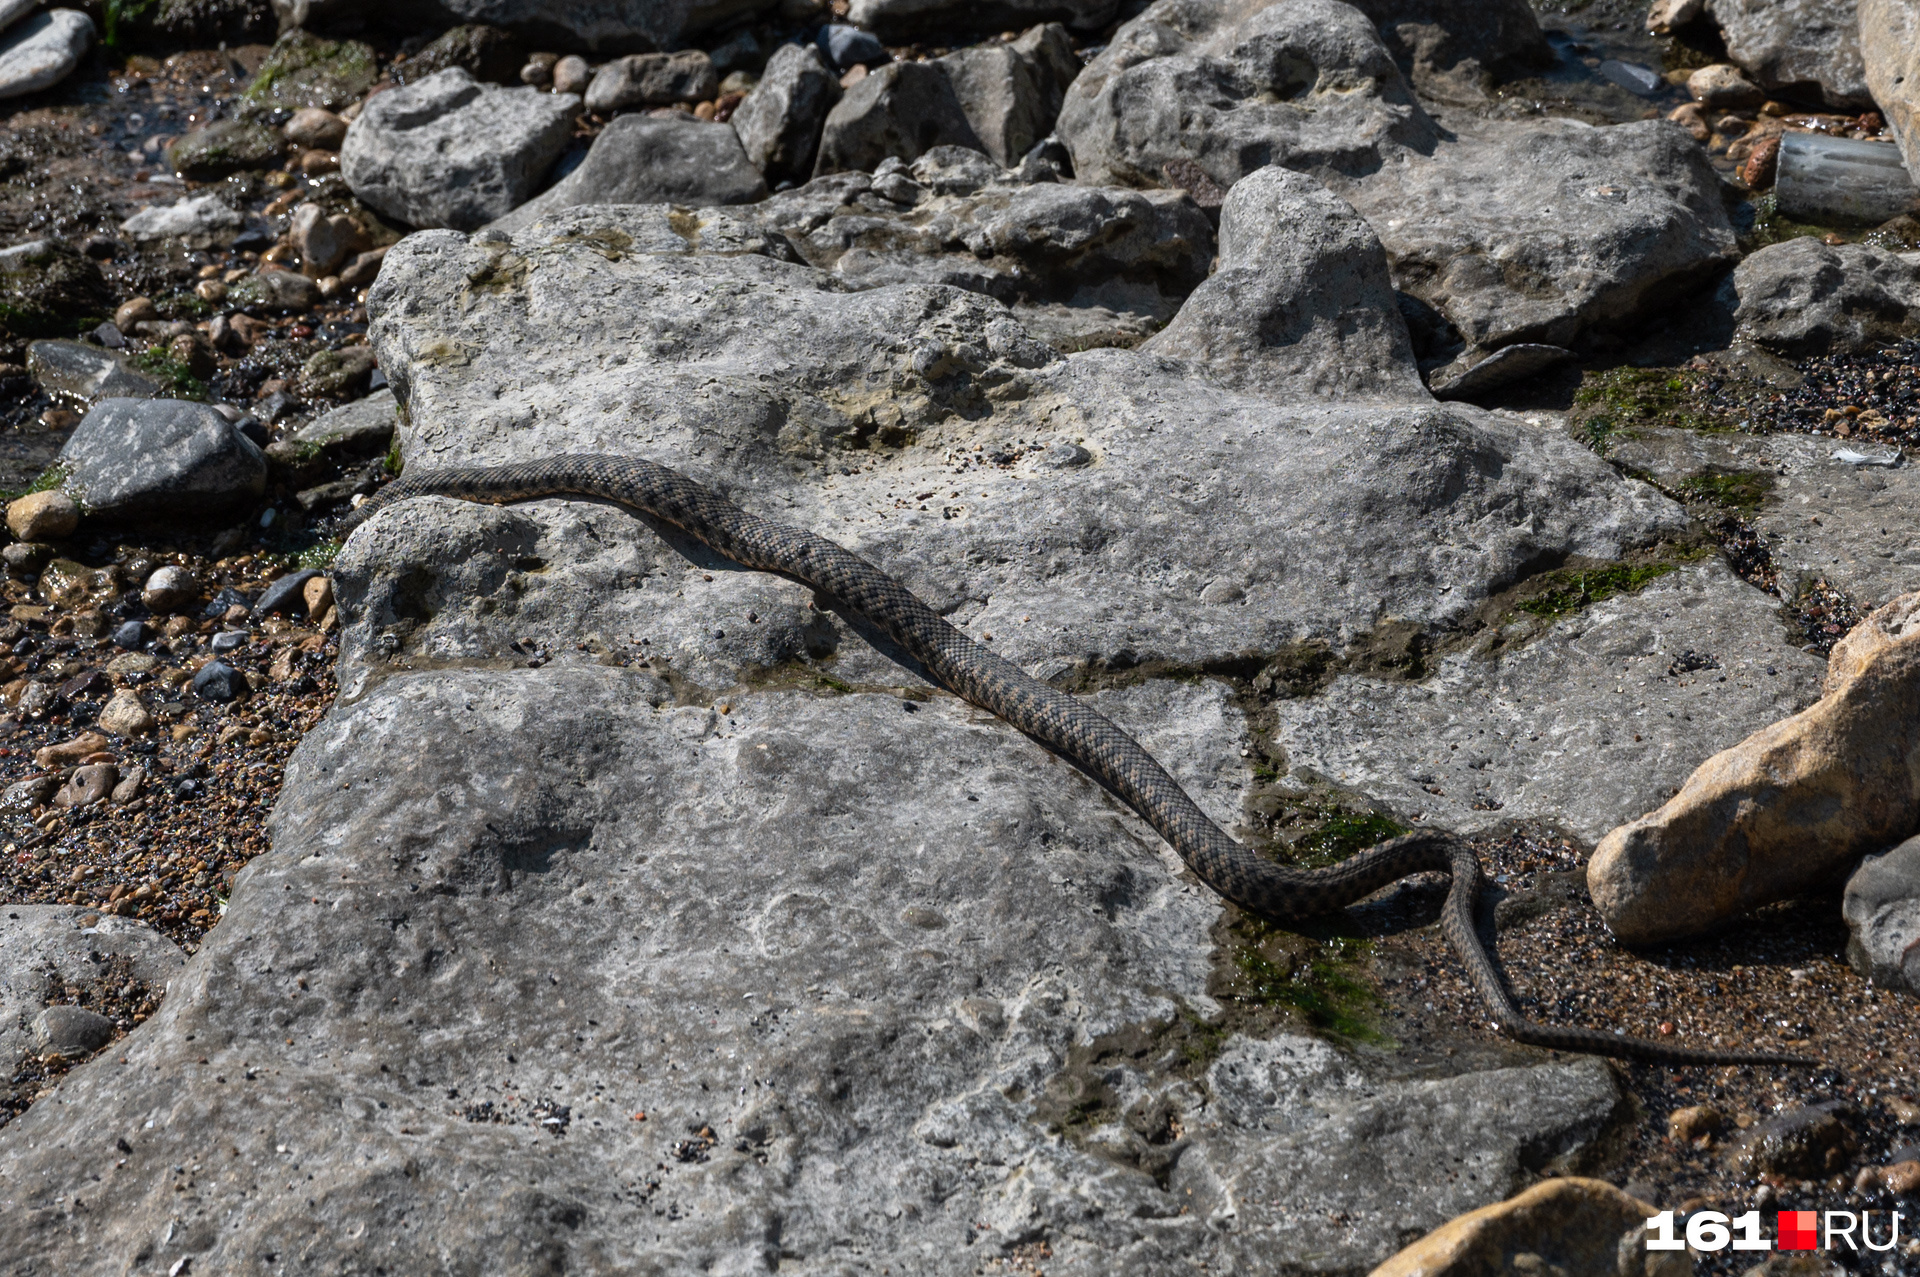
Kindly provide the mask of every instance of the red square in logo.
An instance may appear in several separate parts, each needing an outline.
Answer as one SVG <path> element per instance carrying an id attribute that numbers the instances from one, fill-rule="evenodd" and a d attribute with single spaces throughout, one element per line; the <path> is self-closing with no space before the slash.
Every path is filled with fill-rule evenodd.
<path id="1" fill-rule="evenodd" d="M 1782 1251 L 1805 1250 L 1814 1250 L 1818 1248 L 1817 1212 L 1810 1210 L 1778 1211 L 1778 1239 L 1777 1248 Z"/>

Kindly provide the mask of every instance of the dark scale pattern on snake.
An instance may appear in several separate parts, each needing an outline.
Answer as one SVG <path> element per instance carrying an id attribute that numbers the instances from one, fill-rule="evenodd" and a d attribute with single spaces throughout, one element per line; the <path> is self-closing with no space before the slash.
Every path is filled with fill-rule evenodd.
<path id="1" fill-rule="evenodd" d="M 1281 866 L 1241 846 L 1216 826 L 1141 745 L 1085 703 L 1035 679 L 959 631 L 890 576 L 851 552 L 817 535 L 753 515 L 672 469 L 639 458 L 574 454 L 524 464 L 407 474 L 387 486 L 354 513 L 355 525 L 394 502 L 432 494 L 491 504 L 569 495 L 599 498 L 635 508 L 678 527 L 732 561 L 792 578 L 843 601 L 887 633 L 953 693 L 984 709 L 1096 776 L 1156 829 L 1205 883 L 1243 908 L 1283 924 L 1333 913 L 1404 877 L 1429 870 L 1451 874 L 1442 926 L 1502 1033 L 1522 1043 L 1567 1051 L 1677 1064 L 1812 1063 L 1799 1057 L 1764 1052 L 1700 1050 L 1585 1029 L 1546 1026 L 1526 1020 L 1513 1002 L 1474 930 L 1474 911 L 1481 880 L 1477 858 L 1461 839 L 1442 831 L 1421 831 L 1381 843 L 1331 867 L 1311 871 Z"/>

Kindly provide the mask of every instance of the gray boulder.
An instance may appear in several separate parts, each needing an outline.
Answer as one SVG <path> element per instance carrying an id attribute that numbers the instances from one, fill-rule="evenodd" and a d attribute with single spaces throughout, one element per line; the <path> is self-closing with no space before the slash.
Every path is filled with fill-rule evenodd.
<path id="1" fill-rule="evenodd" d="M 341 154 L 341 171 L 356 197 L 383 214 L 418 226 L 475 229 L 529 199 L 570 138 L 581 100 L 571 95 L 541 93 L 533 88 L 505 89 L 478 83 L 463 69 L 449 68 L 413 84 L 374 96 L 349 130 Z"/>
<path id="2" fill-rule="evenodd" d="M 962 48 L 937 60 L 947 74 L 967 120 L 988 154 L 1002 166 L 1012 167 L 1052 129 L 1067 88 L 1080 68 L 1064 28 L 1055 23 L 1032 28 L 1011 44 L 985 43 Z"/>
<path id="3" fill-rule="evenodd" d="M 1920 5 L 1913 0 L 1859 0 L 1859 33 L 1866 83 L 1899 146 L 1909 173 L 1920 173 Z"/>
<path id="4" fill-rule="evenodd" d="M 778 233 L 809 262 L 856 289 L 914 282 L 948 284 L 1012 304 L 1032 329 L 1068 342 L 1105 326 L 1145 334 L 1168 319 L 1207 274 L 1213 256 L 1213 231 L 1201 210 L 1174 190 L 1122 190 L 1046 182 L 1029 186 L 1008 181 L 985 155 L 941 148 L 873 180 L 863 173 L 840 173 L 782 193 L 748 213 L 757 226 Z"/>
<path id="5" fill-rule="evenodd" d="M 11 904 L 0 910 L 0 1071 L 10 1078 L 29 1053 L 45 1050 L 35 1041 L 34 1022 L 56 998 L 79 996 L 102 1001 L 119 992 L 128 975 L 113 976 L 116 969 L 128 971 L 134 981 L 160 995 L 185 965 L 185 955 L 169 940 L 140 921 L 99 915 L 93 927 L 80 926 L 89 910 L 66 906 Z"/>
<path id="6" fill-rule="evenodd" d="M 1018 29 L 1036 23 L 1058 21 L 1082 31 L 1093 31 L 1110 23 L 1121 6 L 1118 0 L 853 0 L 848 11 L 848 21 L 895 43 L 949 35 L 956 28 L 979 30 Z"/>
<path id="7" fill-rule="evenodd" d="M 718 77 L 707 54 L 697 49 L 671 53 L 636 54 L 610 61 L 600 67 L 585 94 L 586 109 L 599 115 L 627 108 L 709 100 L 717 94 Z"/>
<path id="8" fill-rule="evenodd" d="M 1719 195 L 1719 182 L 1702 151 L 1678 125 L 1652 120 L 1603 128 L 1564 119 L 1465 127 L 1430 152 L 1395 150 L 1376 173 L 1328 181 L 1332 188 L 1368 218 L 1387 250 L 1397 287 L 1441 312 L 1466 347 L 1460 363 L 1470 367 L 1501 346 L 1526 343 L 1566 347 L 1584 331 L 1626 328 L 1681 295 L 1737 257 L 1736 238 Z"/>
<path id="9" fill-rule="evenodd" d="M 752 203 L 767 196 L 766 183 L 748 159 L 733 128 L 677 115 L 669 119 L 629 114 L 615 119 L 596 137 L 584 161 L 554 186 L 493 223 L 492 229 L 513 232 L 561 209 L 582 205 L 617 204 L 668 204 L 696 207 Z"/>
<path id="10" fill-rule="evenodd" d="M 1192 295 L 1166 328 L 1142 347 L 1150 353 L 1190 360 L 1222 383 L 1262 394 L 1344 399 L 1425 400 L 1405 320 L 1399 310 L 1384 250 L 1368 223 L 1312 177 L 1269 166 L 1236 184 L 1221 208 L 1218 268 Z"/>
<path id="11" fill-rule="evenodd" d="M 337 113 L 365 95 L 380 77 L 381 68 L 375 51 L 370 45 L 351 39 L 332 40 L 310 33 L 303 22 L 282 20 L 281 34 L 242 96 L 246 105 L 259 109 L 297 111 L 314 107 Z"/>
<path id="12" fill-rule="evenodd" d="M 21 1209 L 0 1215 L 0 1247 L 81 1277 L 148 1247 L 152 1265 L 224 1271 L 284 1246 L 290 1219 L 307 1220 L 301 1259 L 322 1272 L 367 1267 L 421 1229 L 451 1271 L 831 1269 L 850 1237 L 934 1277 L 962 1277 L 1048 1237 L 1050 1271 L 1145 1276 L 1189 1264 L 1258 1275 L 1301 1271 L 1290 1258 L 1310 1246 L 1325 1274 L 1361 1274 L 1415 1232 L 1515 1191 L 1550 1166 L 1587 1165 L 1622 1112 L 1621 1091 L 1599 1061 L 1539 1062 L 1416 1080 L 1297 1032 L 1194 1034 L 1187 1016 L 1217 1015 L 1205 993 L 1217 904 L 1187 889 L 1134 823 L 1086 817 L 1107 802 L 1096 785 L 950 702 L 778 692 L 683 708 L 647 673 L 584 663 L 562 668 L 402 672 L 341 707 L 303 742 L 271 827 L 276 849 L 237 878 L 228 911 L 149 1025 L 17 1121 L 0 1148 L 0 1175 L 62 1200 L 87 1192 L 91 1227 L 75 1237 L 63 1212 Z M 1218 811 L 1232 808 L 1231 711 L 1207 688 L 1103 696 Z M 224 1161 L 193 1190 L 219 1229 L 189 1223 L 165 1175 L 213 1140 Z M 397 520 L 355 538 L 360 567 L 381 570 Z M 129 1138 L 128 1174 L 104 1176 L 75 1150 L 112 1147 Z M 770 798 L 744 810 L 724 795 Z"/>
<path id="13" fill-rule="evenodd" d="M 1552 66 L 1555 56 L 1527 0 L 1352 0 L 1355 6 L 1375 23 L 1383 42 L 1413 86 L 1423 95 L 1443 101 L 1479 101 L 1498 82 Z"/>
<path id="14" fill-rule="evenodd" d="M 157 381 L 134 368 L 115 352 L 81 342 L 51 339 L 29 343 L 26 367 L 37 385 L 53 398 L 85 405 L 108 397 L 149 397 L 161 392 Z"/>
<path id="15" fill-rule="evenodd" d="M 0 35 L 0 99 L 22 96 L 56 85 L 70 74 L 87 51 L 94 34 L 91 20 L 83 13 L 70 9 L 52 9 L 22 20 Z"/>
<path id="16" fill-rule="evenodd" d="M 1076 178 L 1095 184 L 1193 187 L 1182 169 L 1191 165 L 1222 189 L 1267 163 L 1316 174 L 1364 175 L 1378 168 L 1387 156 L 1405 148 L 1433 149 L 1434 125 L 1416 102 L 1370 19 L 1339 0 L 1281 0 L 1252 6 L 1232 0 L 1158 0 L 1125 26 L 1069 87 L 1055 130 L 1071 152 Z"/>
<path id="17" fill-rule="evenodd" d="M 911 160 L 938 146 L 953 145 L 981 148 L 943 69 L 931 63 L 897 62 L 878 68 L 847 90 L 826 116 L 814 170 L 817 175 L 849 170 L 870 171 L 888 157 Z"/>
<path id="18" fill-rule="evenodd" d="M 1417 350 L 1426 366 L 1461 360 L 1449 379 L 1511 343 L 1564 346 L 1585 329 L 1627 326 L 1735 258 L 1737 245 L 1706 156 L 1677 125 L 1649 121 L 1602 129 L 1563 119 L 1512 123 L 1461 117 L 1444 140 L 1416 103 L 1366 15 L 1336 0 L 1282 0 L 1248 9 L 1219 0 L 1161 0 L 1122 28 L 1070 88 L 1056 131 L 1070 149 L 1079 181 L 1225 189 L 1267 162 L 1317 176 L 1370 221 L 1387 251 L 1396 285 L 1443 316 L 1442 331 Z"/>
<path id="19" fill-rule="evenodd" d="M 824 120 L 841 93 L 838 80 L 812 45 L 783 44 L 770 59 L 760 80 L 736 109 L 729 122 L 740 139 L 747 158 L 770 182 L 805 181 L 812 172 Z"/>
<path id="20" fill-rule="evenodd" d="M 1824 100 L 1829 106 L 1854 110 L 1872 109 L 1874 102 L 1868 87 L 1860 39 L 1858 0 L 1708 0 L 1707 9 L 1721 29 L 1730 57 L 1761 86 L 1776 93 Z"/>
<path id="21" fill-rule="evenodd" d="M 618 53 L 671 49 L 682 46 L 689 37 L 777 11 L 777 0 L 601 0 L 419 0 L 271 0 L 282 30 L 303 27 L 323 29 L 371 20 L 401 20 L 417 26 L 447 27 L 463 23 L 483 23 L 510 31 L 539 48 L 559 48 Z"/>
<path id="22" fill-rule="evenodd" d="M 1920 263 L 1865 243 L 1830 246 L 1809 236 L 1763 247 L 1742 260 L 1722 289 L 1722 301 L 1734 314 L 1740 336 L 1783 354 L 1803 356 L 1871 349 L 1920 333 Z"/>
<path id="23" fill-rule="evenodd" d="M 139 520 L 196 515 L 257 499 L 265 490 L 265 460 L 259 448 L 212 407 L 179 399 L 105 399 L 88 412 L 62 449 L 56 463 L 68 471 L 63 485 L 88 515 L 101 518 Z"/>
<path id="24" fill-rule="evenodd" d="M 1842 912 L 1850 930 L 1848 957 L 1854 967 L 1878 985 L 1920 995 L 1920 838 L 1909 839 L 1883 855 L 1867 857 L 1846 883 Z"/>
<path id="25" fill-rule="evenodd" d="M 442 231 L 397 244 L 368 302 L 376 348 L 410 414 L 400 436 L 404 456 L 483 460 L 492 452 L 455 453 L 443 430 L 548 451 L 635 451 L 665 458 L 699 446 L 767 459 L 736 471 L 736 497 L 816 527 L 830 522 L 923 593 L 991 633 L 1010 660 L 1103 659 L 1116 653 L 1187 663 L 1318 639 L 1342 646 L 1392 616 L 1420 626 L 1460 623 L 1526 565 L 1578 555 L 1612 561 L 1629 546 L 1680 535 L 1683 514 L 1649 488 L 1626 482 L 1569 438 L 1470 410 L 1419 402 L 1367 407 L 1239 394 L 1156 356 L 1096 350 L 1064 360 L 1034 341 L 999 303 L 950 288 L 903 285 L 850 292 L 833 276 L 719 242 L 710 258 L 693 255 L 715 228 L 652 229 L 665 211 L 600 209 L 564 224 L 534 226 L 512 243 L 470 243 Z M 593 597 L 556 565 L 506 610 L 484 577 L 450 579 L 432 622 L 410 622 L 404 596 L 392 606 L 408 642 L 439 652 L 504 650 L 518 609 L 563 612 L 584 632 L 673 638 L 724 632 L 665 659 L 702 686 L 728 686 L 747 669 L 800 658 L 822 639 L 802 594 L 758 578 L 727 578 L 747 595 L 669 599 L 650 588 Z M 637 530 L 608 541 L 594 571 L 677 581 Z M 496 278 L 516 279 L 508 258 L 538 254 L 542 306 L 532 314 L 514 286 L 481 295 L 464 282 L 494 261 Z M 984 449 L 962 485 L 947 481 L 945 420 L 995 406 L 968 435 Z M 534 536 L 524 510 L 489 514 L 462 538 Z M 839 678 L 897 680 L 884 666 L 854 666 L 864 645 L 833 638 Z M 1047 457 L 1054 441 L 1081 447 L 1096 463 L 1057 471 Z M 648 304 L 632 312 L 593 300 L 645 287 Z M 448 551 L 483 575 L 505 560 L 464 547 Z M 543 375 L 533 382 L 509 374 L 537 352 Z M 745 627 L 719 619 L 731 607 L 763 618 Z M 350 643 L 376 645 L 384 632 L 355 630 Z M 830 493 L 800 475 L 835 472 Z M 593 535 L 615 538 L 615 516 Z"/>
<path id="26" fill-rule="evenodd" d="M 214 192 L 184 196 L 170 205 L 155 205 L 134 214 L 121 223 L 121 232 L 140 242 L 173 238 L 181 239 L 191 247 L 203 248 L 217 244 L 229 244 L 246 226 L 246 216 L 226 205 Z"/>
<path id="27" fill-rule="evenodd" d="M 179 175 L 194 181 L 215 181 L 237 172 L 261 169 L 278 164 L 285 152 L 285 140 L 280 131 L 251 120 L 228 117 L 190 132 L 167 147 L 167 161 Z"/>

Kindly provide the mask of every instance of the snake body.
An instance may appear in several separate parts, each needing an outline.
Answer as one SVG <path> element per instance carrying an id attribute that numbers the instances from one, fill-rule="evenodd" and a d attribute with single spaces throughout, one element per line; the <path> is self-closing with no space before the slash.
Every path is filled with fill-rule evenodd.
<path id="1" fill-rule="evenodd" d="M 649 460 L 607 455 L 564 455 L 529 463 L 408 473 L 381 489 L 351 516 L 355 525 L 397 501 L 432 495 L 496 504 L 558 496 L 583 496 L 616 502 L 672 524 L 738 564 L 787 576 L 836 598 L 884 631 L 951 692 L 993 714 L 1099 779 L 1162 835 L 1200 879 L 1242 908 L 1279 923 L 1297 923 L 1335 912 L 1410 874 L 1444 871 L 1452 878 L 1442 918 L 1444 931 L 1492 1014 L 1494 1030 L 1522 1043 L 1573 1052 L 1677 1064 L 1810 1063 L 1798 1057 L 1758 1051 L 1708 1051 L 1575 1027 L 1552 1027 L 1527 1020 L 1514 1003 L 1477 934 L 1473 915 L 1482 879 L 1477 858 L 1461 838 L 1439 830 L 1420 831 L 1385 841 L 1330 867 L 1311 871 L 1283 866 L 1251 852 L 1223 832 L 1140 744 L 1085 702 L 1039 681 L 958 630 L 890 575 L 829 539 L 746 512 L 703 484 Z"/>

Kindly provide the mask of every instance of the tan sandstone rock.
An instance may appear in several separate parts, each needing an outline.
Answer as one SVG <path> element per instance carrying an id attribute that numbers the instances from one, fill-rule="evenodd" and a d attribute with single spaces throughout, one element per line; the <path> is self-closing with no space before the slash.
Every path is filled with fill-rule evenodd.
<path id="1" fill-rule="evenodd" d="M 131 737 L 145 734 L 153 730 L 156 720 L 136 692 L 122 687 L 101 710 L 98 721 L 101 728 L 115 736 Z"/>
<path id="2" fill-rule="evenodd" d="M 1920 0 L 1859 0 L 1860 43 L 1868 88 L 1897 140 L 1910 173 L 1920 175 Z"/>
<path id="3" fill-rule="evenodd" d="M 1449 1221 L 1381 1264 L 1369 1277 L 1477 1277 L 1523 1271 L 1563 1272 L 1573 1277 L 1685 1277 L 1692 1269 L 1686 1252 L 1647 1251 L 1644 1244 L 1644 1223 L 1657 1209 L 1600 1180 L 1572 1177 L 1546 1180 L 1519 1195 Z"/>
<path id="4" fill-rule="evenodd" d="M 61 490 L 50 490 L 21 497 L 6 506 L 6 520 L 9 529 L 18 540 L 33 542 L 60 539 L 72 534 L 77 526 L 81 511 L 72 498 Z"/>
<path id="5" fill-rule="evenodd" d="M 1627 943 L 1655 943 L 1690 935 L 1764 904 L 1793 896 L 1841 871 L 1862 854 L 1885 849 L 1920 830 L 1920 593 L 1903 595 L 1873 612 L 1832 650 L 1822 700 L 1799 714 L 1770 726 L 1703 763 L 1662 808 L 1614 830 L 1602 840 L 1587 870 L 1590 895 L 1609 927 Z"/>

